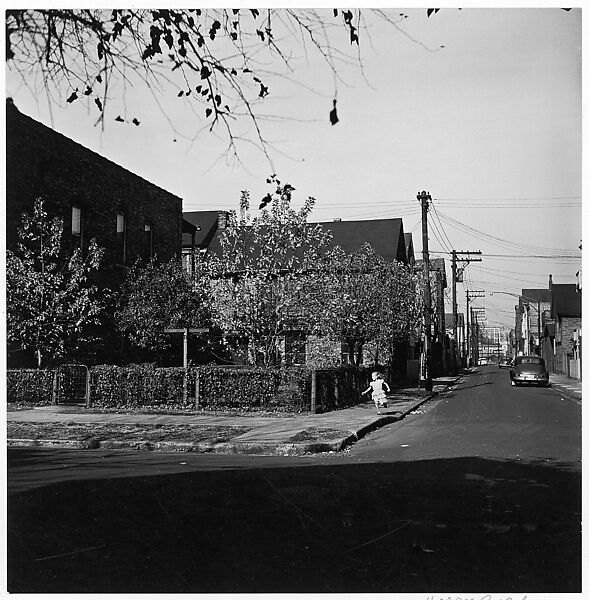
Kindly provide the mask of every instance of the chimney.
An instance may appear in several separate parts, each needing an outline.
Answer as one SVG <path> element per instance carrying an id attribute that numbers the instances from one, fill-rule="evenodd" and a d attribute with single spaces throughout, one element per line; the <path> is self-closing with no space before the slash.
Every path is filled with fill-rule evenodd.
<path id="1" fill-rule="evenodd" d="M 340 222 L 343 220 L 340 218 L 335 218 L 334 217 L 333 222 Z"/>
<path id="2" fill-rule="evenodd" d="M 549 288 L 551 291 L 552 287 L 552 274 L 549 274 Z"/>

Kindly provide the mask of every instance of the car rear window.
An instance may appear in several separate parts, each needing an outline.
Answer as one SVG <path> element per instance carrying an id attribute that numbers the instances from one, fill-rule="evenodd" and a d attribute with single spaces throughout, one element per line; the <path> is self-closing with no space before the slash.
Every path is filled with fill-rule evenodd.
<path id="1" fill-rule="evenodd" d="M 524 357 L 520 359 L 520 364 L 542 364 L 543 360 L 544 359 L 532 357 Z"/>

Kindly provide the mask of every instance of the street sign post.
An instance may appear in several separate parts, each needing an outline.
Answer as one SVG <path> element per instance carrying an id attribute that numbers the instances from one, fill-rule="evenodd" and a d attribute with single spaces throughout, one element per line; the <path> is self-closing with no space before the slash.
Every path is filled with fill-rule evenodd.
<path id="1" fill-rule="evenodd" d="M 192 328 L 186 327 L 184 328 L 168 328 L 164 330 L 167 333 L 183 333 L 183 367 L 184 371 L 183 380 L 183 402 L 186 403 L 187 397 L 187 382 L 188 352 L 188 333 L 208 333 L 210 328 Z"/>

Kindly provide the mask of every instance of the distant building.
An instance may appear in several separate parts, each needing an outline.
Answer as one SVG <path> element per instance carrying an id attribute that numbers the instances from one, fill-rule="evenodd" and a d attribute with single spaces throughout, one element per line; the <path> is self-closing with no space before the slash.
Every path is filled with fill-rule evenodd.
<path id="1" fill-rule="evenodd" d="M 520 327 L 516 328 L 521 334 L 520 340 L 518 345 L 521 351 L 525 354 L 531 354 L 535 353 L 540 354 L 540 347 L 543 328 L 545 323 L 549 322 L 552 299 L 552 294 L 550 289 L 522 289 L 517 308 L 517 314 L 516 319 L 520 320 Z"/>

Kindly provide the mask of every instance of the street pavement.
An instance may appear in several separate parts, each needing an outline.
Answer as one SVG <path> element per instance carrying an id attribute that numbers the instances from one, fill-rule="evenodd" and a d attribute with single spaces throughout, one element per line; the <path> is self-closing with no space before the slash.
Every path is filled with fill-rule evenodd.
<path id="1" fill-rule="evenodd" d="M 156 441 L 109 439 L 97 439 L 87 435 L 71 436 L 67 439 L 16 439 L 8 436 L 8 446 L 47 446 L 59 448 L 97 448 L 162 451 L 167 452 L 202 452 L 230 454 L 281 455 L 299 455 L 322 452 L 339 452 L 372 431 L 390 423 L 401 420 L 424 403 L 458 382 L 462 375 L 472 370 L 467 370 L 459 376 L 435 378 L 432 393 L 416 388 L 404 388 L 393 390 L 388 397 L 388 407 L 378 414 L 371 399 L 352 407 L 320 414 L 286 415 L 249 415 L 209 414 L 202 412 L 186 415 L 127 413 L 72 412 L 69 406 L 46 406 L 7 412 L 7 423 L 49 424 L 54 423 L 111 425 L 142 424 L 148 427 L 171 425 L 190 425 L 192 431 L 211 429 L 211 439 L 197 442 L 186 439 L 170 441 Z M 235 431 L 235 436 L 221 442 L 215 440 L 214 427 L 225 427 L 224 433 Z"/>

